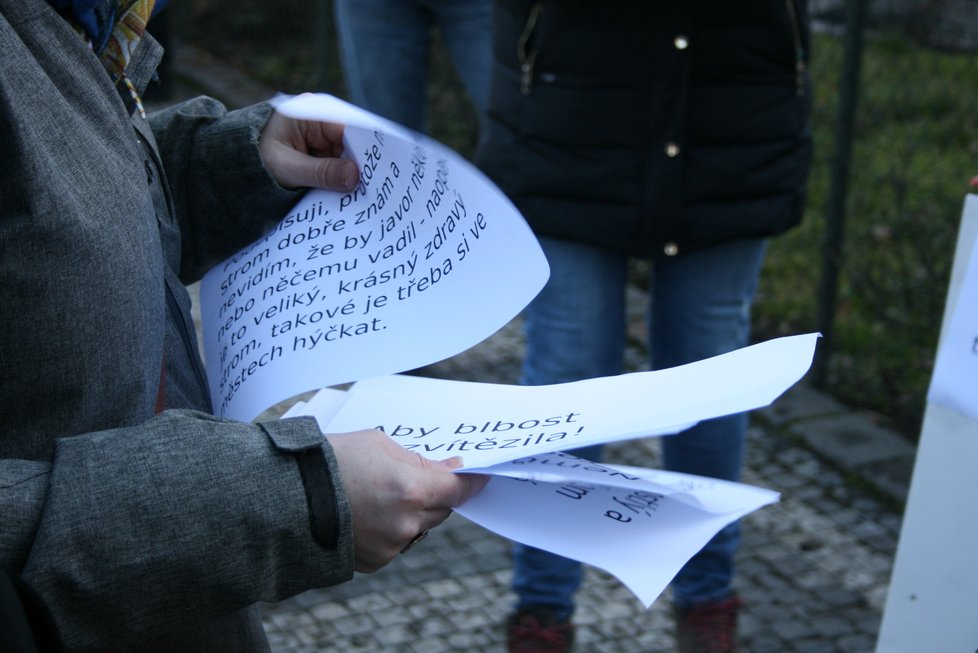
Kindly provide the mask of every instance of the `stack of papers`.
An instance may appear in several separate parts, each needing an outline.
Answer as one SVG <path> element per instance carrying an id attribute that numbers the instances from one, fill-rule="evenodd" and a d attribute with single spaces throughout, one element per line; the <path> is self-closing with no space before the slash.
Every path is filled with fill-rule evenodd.
<path id="1" fill-rule="evenodd" d="M 436 461 L 457 455 L 463 458 L 462 472 L 491 474 L 489 485 L 456 510 L 470 520 L 504 537 L 596 566 L 618 577 L 648 607 L 689 559 L 726 525 L 780 497 L 776 492 L 742 484 L 678 473 L 594 464 L 562 451 L 568 449 L 647 436 L 682 437 L 681 431 L 702 420 L 766 406 L 804 375 L 811 363 L 818 335 L 812 334 L 773 340 L 717 357 L 666 370 L 628 374 L 549 386 L 513 386 L 464 382 L 395 375 L 359 381 L 347 392 L 325 388 L 307 402 L 296 404 L 285 416 L 313 415 L 325 432 L 344 432 L 379 427 L 404 447 Z"/>
<path id="2" fill-rule="evenodd" d="M 614 467 L 585 462 L 563 451 L 633 438 L 676 434 L 703 420 L 766 406 L 808 372 L 818 334 L 777 339 L 683 367 L 548 386 L 523 387 L 438 380 L 396 375 L 455 355 L 489 337 L 519 313 L 545 285 L 550 271 L 537 241 L 516 208 L 484 175 L 447 147 L 328 95 L 281 98 L 276 109 L 292 117 L 343 122 L 346 154 L 360 165 L 361 184 L 348 194 L 311 190 L 267 235 L 214 268 L 201 284 L 202 319 L 208 378 L 214 403 L 220 415 L 248 421 L 279 401 L 323 387 L 309 402 L 296 404 L 287 415 L 314 415 L 324 432 L 346 432 L 378 427 L 407 449 L 433 459 L 462 456 L 462 472 L 492 475 L 486 488 L 456 511 L 500 535 L 600 567 L 620 578 L 648 606 L 686 562 L 723 526 L 779 497 L 776 493 L 740 484 L 652 470 Z M 355 382 L 348 392 L 328 387 Z"/>

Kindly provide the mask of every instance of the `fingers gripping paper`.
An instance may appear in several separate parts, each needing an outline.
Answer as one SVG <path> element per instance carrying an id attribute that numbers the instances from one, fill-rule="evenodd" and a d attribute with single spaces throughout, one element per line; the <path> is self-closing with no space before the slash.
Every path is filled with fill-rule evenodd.
<path id="1" fill-rule="evenodd" d="M 345 123 L 345 152 L 360 166 L 361 182 L 350 194 L 312 189 L 270 233 L 212 270 L 200 285 L 205 352 L 212 400 L 219 415 L 248 421 L 272 404 L 307 390 L 420 367 L 446 358 L 481 342 L 512 319 L 541 289 L 550 274 L 544 255 L 521 215 L 503 194 L 470 163 L 438 143 L 327 95 L 303 95 L 281 102 L 276 109 L 289 116 Z"/>

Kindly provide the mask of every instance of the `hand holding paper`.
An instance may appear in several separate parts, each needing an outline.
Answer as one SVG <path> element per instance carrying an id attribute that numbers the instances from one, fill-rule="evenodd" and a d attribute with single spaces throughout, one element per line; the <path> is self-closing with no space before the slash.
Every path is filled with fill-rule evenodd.
<path id="1" fill-rule="evenodd" d="M 483 487 L 488 479 L 477 475 L 460 475 L 452 473 L 461 464 L 458 459 L 442 462 L 429 460 L 408 452 L 394 443 L 379 430 L 368 430 L 327 436 L 339 462 L 341 478 L 354 515 L 354 544 L 357 571 L 372 572 L 386 565 L 418 534 L 436 526 L 448 517 L 454 507 L 461 504 Z"/>
<path id="2" fill-rule="evenodd" d="M 560 452 L 592 444 L 680 432 L 699 421 L 766 406 L 808 372 L 818 334 L 778 339 L 681 367 L 549 386 L 520 387 L 386 375 L 432 363 L 476 345 L 512 319 L 543 288 L 549 273 L 544 255 L 521 215 L 490 181 L 455 153 L 429 139 L 328 96 L 306 95 L 281 102 L 277 108 L 289 117 L 343 124 L 344 151 L 360 168 L 359 184 L 347 192 L 312 191 L 267 235 L 212 270 L 202 282 L 202 317 L 211 395 L 220 415 L 249 421 L 271 404 L 311 389 L 326 388 L 288 414 L 314 414 L 325 432 L 353 434 L 328 436 L 339 456 L 341 477 L 354 509 L 359 570 L 372 570 L 386 563 L 420 532 L 442 521 L 454 505 L 463 515 L 507 537 L 600 566 L 622 579 L 647 606 L 681 567 L 720 527 L 778 498 L 774 492 L 690 476 L 594 465 Z M 294 138 L 276 122 L 263 152 L 283 184 L 311 182 L 293 168 Z M 452 473 L 439 460 L 461 455 L 465 468 Z M 325 387 L 358 380 L 348 393 Z M 485 481 L 472 473 L 492 475 L 484 490 L 466 501 Z M 293 148 L 283 164 L 280 147 Z M 544 527 L 540 514 L 552 517 Z"/>
<path id="3" fill-rule="evenodd" d="M 288 117 L 276 111 L 270 118 L 262 132 L 259 143 L 259 149 L 266 167 L 280 185 L 286 188 L 311 187 L 344 192 L 353 190 L 359 182 L 359 171 L 355 162 L 340 158 L 343 152 L 343 124 L 329 122 L 300 120 Z"/>

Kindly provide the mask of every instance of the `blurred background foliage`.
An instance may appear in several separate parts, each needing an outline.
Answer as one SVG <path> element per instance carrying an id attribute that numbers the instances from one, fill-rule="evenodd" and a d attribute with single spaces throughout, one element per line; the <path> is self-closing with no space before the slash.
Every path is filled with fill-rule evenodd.
<path id="1" fill-rule="evenodd" d="M 825 389 L 846 404 L 872 412 L 882 421 L 915 439 L 919 426 L 934 359 L 961 213 L 970 178 L 978 173 L 978 54 L 938 50 L 921 43 L 903 31 L 892 28 L 869 34 L 865 42 L 851 162 L 832 354 Z M 840 39 L 821 33 L 813 45 L 812 71 L 815 84 L 814 140 L 815 152 L 805 221 L 798 229 L 772 241 L 756 308 L 756 332 L 766 337 L 802 331 L 816 326 L 816 291 L 822 263 L 820 256 L 833 155 L 841 50 Z"/>
<path id="2" fill-rule="evenodd" d="M 917 435 L 933 363 L 962 206 L 971 178 L 978 174 L 978 4 L 974 0 L 890 0 L 873 11 L 865 32 L 834 324 L 833 346 L 824 388 L 837 399 L 913 440 Z M 336 47 L 330 1 L 199 0 L 175 6 L 168 21 L 175 43 L 182 41 L 208 52 L 281 92 L 323 91 L 345 96 Z M 802 226 L 772 241 L 755 308 L 755 340 L 818 329 L 817 289 L 821 273 L 827 197 L 834 157 L 844 25 L 841 1 L 812 2 L 817 22 L 810 63 L 815 86 L 814 136 L 815 151 L 806 216 Z M 432 54 L 430 88 L 432 136 L 469 156 L 477 137 L 475 120 L 448 59 L 436 36 Z M 644 262 L 635 261 L 635 283 L 644 284 Z"/>

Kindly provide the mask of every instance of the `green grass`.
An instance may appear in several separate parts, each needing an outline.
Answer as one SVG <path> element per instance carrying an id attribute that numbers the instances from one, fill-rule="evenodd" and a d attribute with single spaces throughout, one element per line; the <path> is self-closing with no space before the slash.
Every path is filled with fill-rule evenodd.
<path id="1" fill-rule="evenodd" d="M 916 437 L 932 366 L 961 211 L 968 180 L 978 172 L 978 117 L 974 99 L 978 81 L 978 56 L 925 50 L 897 33 L 867 38 L 865 47 L 849 187 L 833 351 L 826 388 L 843 402 L 873 413 L 911 438 Z M 772 242 L 755 312 L 757 333 L 767 336 L 816 329 L 817 294 L 832 155 L 839 71 L 841 67 L 841 42 L 821 36 L 814 43 L 812 69 L 816 85 L 814 122 L 816 151 L 805 221 L 801 227 Z"/>
<path id="2" fill-rule="evenodd" d="M 828 364 L 827 390 L 844 403 L 867 412 L 912 439 L 916 437 L 932 366 L 961 210 L 969 179 L 978 173 L 978 55 L 941 52 L 918 45 L 905 35 L 889 33 L 866 38 L 847 207 L 844 249 L 839 284 L 833 355 Z M 174 21 L 181 37 L 241 68 L 259 80 L 283 92 L 319 90 L 345 96 L 335 47 L 316 47 L 315 3 L 281 0 L 273 11 L 257 0 L 197 0 Z M 837 38 L 819 35 L 813 45 L 812 71 L 815 82 L 814 140 L 815 152 L 806 217 L 801 226 L 772 241 L 755 311 L 755 339 L 812 331 L 817 328 L 817 294 L 838 98 L 838 83 L 843 47 Z M 475 119 L 443 50 L 435 46 L 430 88 L 432 136 L 469 156 L 475 143 Z M 322 33 L 333 34 L 329 15 Z M 218 32 L 206 26 L 220 25 Z"/>

